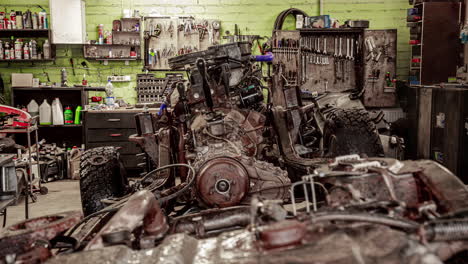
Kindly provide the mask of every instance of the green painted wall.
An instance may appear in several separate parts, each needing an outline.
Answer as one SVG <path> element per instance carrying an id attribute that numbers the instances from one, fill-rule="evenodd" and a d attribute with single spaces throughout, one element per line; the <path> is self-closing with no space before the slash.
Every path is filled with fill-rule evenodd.
<path id="1" fill-rule="evenodd" d="M 97 24 L 104 24 L 106 30 L 110 30 L 112 21 L 121 18 L 123 9 L 138 9 L 142 15 L 155 11 L 165 15 L 192 15 L 198 18 L 216 18 L 222 20 L 222 32 L 229 30 L 233 32 L 234 24 L 238 24 L 243 34 L 256 34 L 264 36 L 271 36 L 272 28 L 277 15 L 282 11 L 291 7 L 302 9 L 310 15 L 319 15 L 319 0 L 271 0 L 267 1 L 255 0 L 113 0 L 86 0 L 86 16 L 88 39 L 97 39 Z M 401 79 L 406 79 L 409 63 L 409 34 L 406 25 L 406 10 L 409 6 L 407 0 L 324 0 L 324 13 L 343 21 L 347 19 L 367 19 L 371 21 L 371 29 L 381 29 L 398 28 L 398 74 Z M 43 82 L 47 80 L 44 72 L 48 73 L 52 82 L 60 82 L 60 71 L 64 66 L 67 70 L 70 84 L 81 83 L 82 76 L 86 71 L 80 65 L 84 60 L 81 45 L 58 45 L 55 62 L 39 63 L 0 63 L 0 74 L 8 87 L 10 82 L 10 74 L 15 72 L 32 73 Z M 134 89 L 136 85 L 135 80 L 136 74 L 142 72 L 142 62 L 131 62 L 128 67 L 122 62 L 110 61 L 108 67 L 99 62 L 90 60 L 87 64 L 91 66 L 87 80 L 90 84 L 96 86 L 103 86 L 106 82 L 106 76 L 113 74 L 132 74 L 132 82 L 114 84 L 116 96 L 121 97 L 134 104 L 136 93 Z M 17 10 L 28 10 L 39 11 L 38 4 L 48 9 L 48 0 L 0 0 L 0 10 L 4 11 Z M 76 77 L 72 74 L 70 58 L 74 58 Z"/>

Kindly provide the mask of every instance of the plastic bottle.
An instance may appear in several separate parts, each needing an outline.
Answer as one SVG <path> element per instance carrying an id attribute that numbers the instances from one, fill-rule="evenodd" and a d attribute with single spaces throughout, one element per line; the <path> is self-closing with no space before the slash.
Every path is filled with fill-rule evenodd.
<path id="1" fill-rule="evenodd" d="M 73 112 L 70 107 L 66 107 L 64 113 L 64 120 L 66 125 L 72 124 L 74 123 Z"/>
<path id="2" fill-rule="evenodd" d="M 33 99 L 32 99 L 27 106 L 27 110 L 30 114 L 30 115 L 34 117 L 35 116 L 39 115 L 39 106 L 35 100 Z"/>
<path id="3" fill-rule="evenodd" d="M 38 22 L 39 28 L 40 29 L 47 29 L 47 23 L 46 18 L 47 20 L 47 14 L 45 10 L 43 8 L 39 13 L 38 19 L 39 17 L 39 24 Z"/>
<path id="4" fill-rule="evenodd" d="M 53 125 L 62 125 L 64 124 L 64 120 L 63 109 L 61 104 L 59 98 L 55 98 L 53 102 L 52 103 L 52 121 Z"/>
<path id="5" fill-rule="evenodd" d="M 112 83 L 110 79 L 108 79 L 108 82 L 105 87 L 106 96 L 108 97 L 112 97 L 113 95 L 113 87 Z"/>
<path id="6" fill-rule="evenodd" d="M 51 106 L 47 103 L 47 99 L 44 99 L 43 103 L 40 105 L 39 110 L 39 120 L 41 125 L 51 125 L 52 123 L 52 115 Z"/>
<path id="7" fill-rule="evenodd" d="M 48 39 L 46 39 L 43 46 L 44 59 L 50 59 L 50 45 L 48 41 Z"/>
<path id="8" fill-rule="evenodd" d="M 23 51 L 23 47 L 21 39 L 17 39 L 15 42 L 15 59 L 21 60 L 22 58 Z"/>
<path id="9" fill-rule="evenodd" d="M 77 108 L 76 106 L 75 115 L 75 125 L 77 125 L 81 124 L 81 110 L 82 110 L 84 109 L 80 106 L 78 106 Z"/>
<path id="10" fill-rule="evenodd" d="M 78 124 L 77 125 L 81 124 L 81 115 L 82 107 L 80 106 L 78 106 L 75 111 L 74 122 L 74 124 Z"/>
<path id="11" fill-rule="evenodd" d="M 37 56 L 37 43 L 35 39 L 33 39 L 29 45 L 29 48 L 31 52 L 30 52 L 29 56 L 31 56 L 31 59 L 40 59 Z"/>
<path id="12" fill-rule="evenodd" d="M 30 52 L 28 43 L 25 43 L 23 49 L 23 58 L 26 60 L 30 59 Z"/>

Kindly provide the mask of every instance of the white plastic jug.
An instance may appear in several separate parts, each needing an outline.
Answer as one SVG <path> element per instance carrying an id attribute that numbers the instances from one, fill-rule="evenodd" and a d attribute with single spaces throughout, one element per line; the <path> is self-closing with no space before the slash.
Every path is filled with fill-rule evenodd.
<path id="1" fill-rule="evenodd" d="M 64 125 L 64 120 L 63 109 L 60 101 L 59 98 L 55 98 L 53 102 L 52 103 L 52 121 L 53 125 Z"/>
<path id="2" fill-rule="evenodd" d="M 35 100 L 33 99 L 32 99 L 27 106 L 27 109 L 31 116 L 33 117 L 39 115 L 39 106 Z"/>
<path id="3" fill-rule="evenodd" d="M 44 99 L 43 103 L 40 105 L 39 110 L 39 120 L 41 125 L 51 125 L 52 123 L 52 115 L 51 106 L 48 104 L 46 99 Z"/>

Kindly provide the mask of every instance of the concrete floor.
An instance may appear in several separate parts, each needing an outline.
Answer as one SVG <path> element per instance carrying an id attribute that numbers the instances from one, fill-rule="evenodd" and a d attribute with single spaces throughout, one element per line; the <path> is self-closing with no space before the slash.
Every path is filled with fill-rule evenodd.
<path id="1" fill-rule="evenodd" d="M 42 184 L 49 189 L 48 194 L 44 195 L 37 193 L 37 202 L 29 204 L 29 218 L 53 214 L 68 211 L 81 210 L 81 204 L 79 186 L 79 181 L 65 180 Z M 8 207 L 7 214 L 7 222 L 6 226 L 8 226 L 25 219 L 25 212 L 24 199 L 21 199 L 20 204 Z M 4 220 L 1 217 L 0 220 Z M 1 223 L 0 228 L 1 230 Z"/>

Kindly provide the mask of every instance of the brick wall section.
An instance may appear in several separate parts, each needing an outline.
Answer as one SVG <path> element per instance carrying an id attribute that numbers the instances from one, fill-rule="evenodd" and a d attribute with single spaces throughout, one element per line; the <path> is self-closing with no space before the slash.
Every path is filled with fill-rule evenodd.
<path id="1" fill-rule="evenodd" d="M 319 15 L 319 0 L 271 0 L 267 1 L 251 0 L 123 0 L 86 0 L 86 29 L 89 39 L 97 39 L 97 24 L 104 24 L 106 30 L 110 30 L 112 21 L 121 17 L 123 9 L 137 9 L 142 14 L 154 12 L 166 15 L 192 15 L 198 18 L 216 18 L 222 20 L 222 32 L 228 30 L 233 32 L 234 25 L 238 24 L 242 34 L 256 34 L 264 36 L 271 36 L 272 28 L 277 15 L 282 11 L 291 7 L 302 9 L 310 15 Z M 406 79 L 409 63 L 409 47 L 408 42 L 409 34 L 406 25 L 406 9 L 410 7 L 407 0 L 324 0 L 324 13 L 343 21 L 347 19 L 367 19 L 371 21 L 371 28 L 378 29 L 398 28 L 398 73 L 400 79 Z M 73 45 L 59 45 L 57 49 L 55 62 L 39 63 L 0 63 L 0 74 L 5 82 L 9 87 L 11 73 L 16 72 L 32 73 L 43 82 L 46 78 L 44 72 L 48 73 L 52 82 L 60 82 L 60 71 L 63 67 L 67 68 L 69 83 L 80 83 L 83 75 L 86 71 L 80 65 L 84 60 L 81 46 Z M 105 66 L 100 62 L 91 60 L 87 62 L 91 69 L 87 78 L 90 85 L 103 86 L 106 82 L 106 76 L 113 74 L 132 74 L 132 83 L 114 83 L 116 96 L 121 97 L 130 103 L 134 103 L 136 94 L 134 90 L 136 73 L 141 73 L 143 62 L 130 62 L 130 66 L 125 66 L 124 62 L 114 61 L 109 61 L 109 66 Z M 39 11 L 37 5 L 41 5 L 48 10 L 48 0 L 0 0 L 0 9 L 5 10 L 26 10 Z M 74 58 L 76 77 L 72 73 L 69 58 Z"/>

